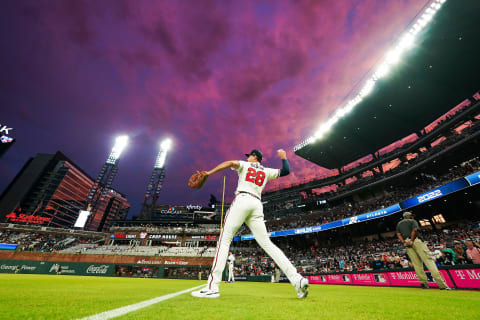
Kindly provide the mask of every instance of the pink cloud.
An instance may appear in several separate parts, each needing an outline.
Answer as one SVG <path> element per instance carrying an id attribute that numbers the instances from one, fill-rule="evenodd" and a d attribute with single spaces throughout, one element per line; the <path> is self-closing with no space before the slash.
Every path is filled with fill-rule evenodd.
<path id="1" fill-rule="evenodd" d="M 180 202 L 205 198 L 210 192 L 219 194 L 214 180 L 203 192 L 191 193 L 184 183 L 194 169 L 209 169 L 224 160 L 241 158 L 244 152 L 257 148 L 264 150 L 268 166 L 280 166 L 275 154 L 277 148 L 287 149 L 293 174 L 272 183 L 272 187 L 295 184 L 325 175 L 328 171 L 294 155 L 292 147 L 307 137 L 344 101 L 347 94 L 375 63 L 423 5 L 417 1 L 351 1 L 279 1 L 275 2 L 239 1 L 150 1 L 77 1 L 73 3 L 61 1 L 39 1 L 12 5 L 5 12 L 16 20 L 11 24 L 14 36 L 25 40 L 20 42 L 11 41 L 9 48 L 16 57 L 4 70 L 13 94 L 7 98 L 11 105 L 22 106 L 12 120 L 27 128 L 33 117 L 37 122 L 31 132 L 50 120 L 57 123 L 54 127 L 44 126 L 48 133 L 57 137 L 56 145 L 67 146 L 70 157 L 88 165 L 87 171 L 95 176 L 108 150 L 108 137 L 117 132 L 129 132 L 137 139 L 136 156 L 129 159 L 127 155 L 120 172 L 118 188 L 124 191 L 134 201 L 141 201 L 155 152 L 155 145 L 162 136 L 172 136 L 176 145 L 165 186 L 165 201 Z M 86 122 L 93 129 L 89 136 L 103 143 L 91 141 L 85 148 L 90 156 L 67 143 L 82 144 L 82 128 Z M 122 176 L 137 180 L 135 186 L 122 186 Z M 33 146 L 24 145 L 23 154 L 32 153 Z M 144 167 L 138 168 L 138 160 Z"/>

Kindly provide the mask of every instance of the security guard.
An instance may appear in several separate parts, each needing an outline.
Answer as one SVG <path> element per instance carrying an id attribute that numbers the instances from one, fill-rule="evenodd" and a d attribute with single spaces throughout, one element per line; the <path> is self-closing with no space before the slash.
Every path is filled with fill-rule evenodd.
<path id="1" fill-rule="evenodd" d="M 427 247 L 424 242 L 417 238 L 419 226 L 416 220 L 413 219 L 413 213 L 407 211 L 403 213 L 403 218 L 397 225 L 396 230 L 398 239 L 406 246 L 407 252 L 413 265 L 418 279 L 423 289 L 427 289 L 429 288 L 427 276 L 423 268 L 424 263 L 426 267 L 430 272 L 438 286 L 442 290 L 454 290 L 447 286 L 442 276 L 439 272 Z"/>

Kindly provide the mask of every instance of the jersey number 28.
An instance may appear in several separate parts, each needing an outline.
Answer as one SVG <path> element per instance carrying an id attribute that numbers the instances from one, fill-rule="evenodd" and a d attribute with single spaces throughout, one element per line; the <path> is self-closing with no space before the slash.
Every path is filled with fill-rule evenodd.
<path id="1" fill-rule="evenodd" d="M 246 181 L 248 181 L 254 183 L 259 186 L 262 186 L 265 178 L 265 173 L 262 171 L 257 171 L 253 168 L 248 168 L 248 172 L 246 176 Z"/>

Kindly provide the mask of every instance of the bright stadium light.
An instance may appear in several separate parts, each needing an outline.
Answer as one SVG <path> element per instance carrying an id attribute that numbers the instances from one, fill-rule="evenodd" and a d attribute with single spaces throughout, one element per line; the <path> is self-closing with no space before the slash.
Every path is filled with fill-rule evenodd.
<path id="1" fill-rule="evenodd" d="M 114 164 L 119 158 L 121 154 L 125 148 L 127 146 L 129 137 L 126 135 L 122 136 L 120 136 L 116 138 L 114 147 L 113 148 L 107 160 L 107 164 L 108 163 Z"/>
<path id="2" fill-rule="evenodd" d="M 376 82 L 372 79 L 369 79 L 366 83 L 365 85 L 360 92 L 360 94 L 363 98 L 364 97 L 371 93 L 373 90 L 375 83 Z"/>
<path id="3" fill-rule="evenodd" d="M 344 107 L 339 109 L 338 109 L 336 113 L 336 116 L 339 118 L 341 118 L 345 116 L 348 112 L 348 110 Z"/>
<path id="4" fill-rule="evenodd" d="M 323 136 L 323 132 L 320 130 L 318 130 L 314 135 L 315 139 L 321 139 Z"/>
<path id="5" fill-rule="evenodd" d="M 391 65 L 395 64 L 400 60 L 401 52 L 396 48 L 395 48 L 388 53 L 386 57 L 386 62 Z"/>
<path id="6" fill-rule="evenodd" d="M 383 63 L 377 70 L 375 73 L 376 78 L 379 79 L 385 76 L 389 73 L 390 69 L 388 65 L 389 64 Z"/>
<path id="7" fill-rule="evenodd" d="M 371 69 L 376 70 L 370 73 L 370 78 L 356 95 L 354 98 L 349 101 L 345 106 L 338 109 L 331 118 L 318 129 L 315 134 L 294 147 L 294 151 L 298 151 L 307 145 L 312 143 L 316 140 L 322 138 L 334 125 L 337 121 L 351 111 L 365 97 L 372 92 L 376 81 L 384 77 L 390 73 L 393 65 L 397 64 L 401 60 L 402 54 L 413 46 L 415 42 L 416 35 L 430 23 L 437 12 L 447 0 L 432 0 L 429 6 L 423 11 L 418 19 L 410 24 L 407 30 L 399 40 L 385 56 L 383 60 L 378 67 Z"/>
<path id="8" fill-rule="evenodd" d="M 399 44 L 399 46 L 402 50 L 406 49 L 411 48 L 414 42 L 414 37 L 412 34 L 406 33 L 402 38 Z"/>
<path id="9" fill-rule="evenodd" d="M 166 150 L 166 151 L 170 150 L 172 143 L 171 139 L 164 139 L 166 140 L 162 141 L 161 145 L 161 149 Z"/>
<path id="10" fill-rule="evenodd" d="M 171 149 L 172 143 L 171 139 L 166 139 L 162 141 L 160 145 L 160 149 L 161 149 L 157 157 L 155 164 L 155 168 L 163 168 L 165 165 L 167 155 L 169 150 Z"/>

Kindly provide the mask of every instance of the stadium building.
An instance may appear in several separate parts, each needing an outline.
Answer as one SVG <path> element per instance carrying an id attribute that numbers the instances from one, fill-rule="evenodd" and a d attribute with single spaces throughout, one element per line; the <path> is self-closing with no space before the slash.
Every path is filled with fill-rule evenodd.
<path id="1" fill-rule="evenodd" d="M 87 203 L 87 197 L 95 181 L 72 161 L 59 151 L 55 154 L 41 154 L 29 159 L 20 171 L 8 186 L 0 197 L 0 220 L 7 222 L 40 224 L 47 226 L 67 228 L 72 228 L 79 215 L 80 210 L 84 210 Z M 125 197 L 112 189 L 102 200 L 102 209 L 98 211 L 91 225 L 86 228 L 96 230 L 109 226 L 111 221 L 120 218 L 125 218 L 128 211 L 129 205 Z"/>
<path id="2" fill-rule="evenodd" d="M 99 202 L 98 208 L 96 212 L 92 213 L 93 215 L 85 229 L 95 231 L 108 231 L 110 227 L 115 221 L 120 220 L 126 220 L 130 206 L 126 198 L 126 196 L 118 192 L 113 189 L 108 189 L 106 193 L 102 196 Z"/>

